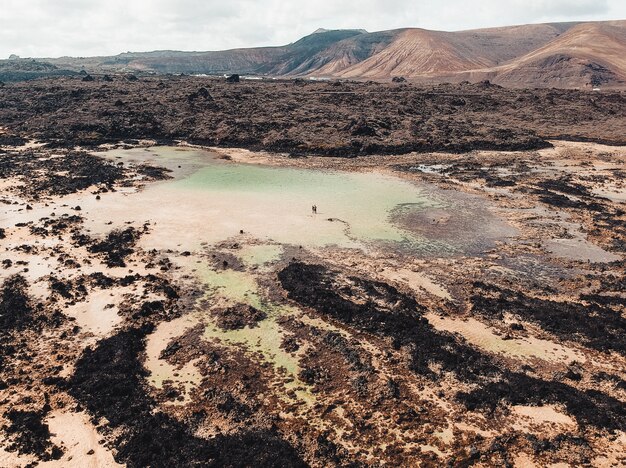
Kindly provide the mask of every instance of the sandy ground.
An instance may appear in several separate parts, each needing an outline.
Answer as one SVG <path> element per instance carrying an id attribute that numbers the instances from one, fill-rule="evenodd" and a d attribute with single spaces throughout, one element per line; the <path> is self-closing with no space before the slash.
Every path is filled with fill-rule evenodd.
<path id="1" fill-rule="evenodd" d="M 22 364 L 38 381 L 52 375 L 70 379 L 84 350 L 139 324 L 153 325 L 138 356 L 144 371 L 142 386 L 157 410 L 183 423 L 202 410 L 205 418 L 194 426 L 198 435 L 234 434 L 246 428 L 267 428 L 270 414 L 280 435 L 292 445 L 301 436 L 306 462 L 318 467 L 334 463 L 314 455 L 313 441 L 322 434 L 336 445 L 344 461 L 432 466 L 469 456 L 468 447 L 481 447 L 481 466 L 495 466 L 506 460 L 517 466 L 576 466 L 586 460 L 594 466 L 619 466 L 626 451 L 624 432 L 587 424 L 561 401 L 540 405 L 499 403 L 491 414 L 465 409 L 454 395 L 483 385 L 467 381 L 433 361 L 430 366 L 437 376 L 433 381 L 410 370 L 409 346 L 391 346 L 392 339 L 328 316 L 286 295 L 276 276 L 293 261 L 317 264 L 341 273 L 334 290 L 358 307 L 370 304 L 392 313 L 398 303 L 388 304 L 382 284 L 417 300 L 419 314 L 438 332 L 481 353 L 511 372 L 529 367 L 534 378 L 563 382 L 575 391 L 599 390 L 623 403 L 625 392 L 593 377 L 605 373 L 625 380 L 626 359 L 615 349 L 602 349 L 504 309 L 502 318 L 481 314 L 473 297 L 480 281 L 561 303 L 580 302 L 581 293 L 623 298 L 623 293 L 603 283 L 623 274 L 624 253 L 613 241 L 620 236 L 616 225 L 595 217 L 593 209 L 570 207 L 568 203 L 591 203 L 597 194 L 615 223 L 621 223 L 624 189 L 619 171 L 626 170 L 626 148 L 557 142 L 552 149 L 523 153 L 420 154 L 355 159 L 315 158 L 298 159 L 249 151 L 184 147 L 161 158 L 149 149 L 114 151 L 106 156 L 131 166 L 145 163 L 170 167 L 174 180 L 140 182 L 95 196 L 95 188 L 30 202 L 18 194 L 19 180 L 3 180 L 0 225 L 6 231 L 0 260 L 11 259 L 0 272 L 3 281 L 18 273 L 27 280 L 29 294 L 49 313 L 58 309 L 64 316 L 61 326 L 27 332 L 33 363 L 14 362 L 1 378 L 16 378 L 11 387 L 0 389 L 1 427 L 11 427 L 6 410 L 40 410 L 44 393 L 51 407 L 41 421 L 49 427 L 49 442 L 63 450 L 59 460 L 40 461 L 39 466 L 114 466 L 120 443 L 110 434 L 133 429 L 123 426 L 93 425 L 91 418 L 67 390 L 19 380 L 17 370 Z M 309 213 L 308 200 L 319 192 L 306 193 L 295 205 L 289 196 L 222 193 L 180 185 L 212 161 L 335 175 L 375 191 L 394 184 L 402 194 L 414 189 L 413 198 L 433 197 L 443 208 L 424 205 L 423 212 L 396 213 L 384 206 L 367 210 L 378 229 L 358 227 L 363 221 L 358 199 L 328 198 L 317 217 Z M 147 228 L 131 246 L 123 267 L 107 265 L 106 255 L 89 249 L 113 229 Z M 19 448 L 13 433 L 0 444 L 1 466 L 24 466 L 42 456 Z M 66 229 L 44 238 L 32 231 L 45 218 L 60 218 L 63 214 L 81 216 L 76 232 Z M 241 303 L 263 313 L 230 330 L 219 326 L 219 317 L 230 317 L 227 309 Z M 400 231 L 406 239 L 426 239 L 431 249 L 416 249 L 393 238 Z M 380 398 L 393 380 L 403 401 L 392 404 Z M 506 456 L 485 448 L 507 433 Z M 114 279 L 115 284 L 100 287 L 92 275 L 100 272 Z M 178 298 L 171 299 L 155 278 L 176 286 Z M 353 276 L 380 283 L 369 289 L 351 282 Z M 67 297 L 53 288 L 56 279 L 71 285 Z M 550 449 L 533 450 L 534 439 L 551 441 Z M 91 244 L 77 245 L 78 232 L 92 236 Z M 539 185 L 566 176 L 567 186 Z M 563 378 L 569 371 L 583 375 L 578 380 Z M 369 382 L 355 394 L 358 378 Z M 13 151 L 42 150 L 35 145 Z M 578 436 L 585 444 L 571 446 Z M 468 248 L 468 239 L 481 238 Z"/>

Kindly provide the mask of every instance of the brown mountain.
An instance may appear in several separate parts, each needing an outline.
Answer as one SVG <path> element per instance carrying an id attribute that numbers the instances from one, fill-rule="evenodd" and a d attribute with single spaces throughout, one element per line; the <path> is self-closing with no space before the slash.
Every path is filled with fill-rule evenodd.
<path id="1" fill-rule="evenodd" d="M 438 76 L 442 74 L 490 67 L 532 51 L 555 38 L 571 25 L 567 24 L 558 25 L 530 25 L 457 32 L 445 32 L 420 29 L 406 29 L 387 32 L 393 39 L 365 59 L 354 61 L 342 70 L 330 65 L 335 75 L 346 77 L 386 78 L 395 75 L 400 75 L 411 78 L 429 76 Z M 358 37 L 343 41 L 334 48 L 339 48 L 358 41 Z M 322 67 L 318 72 L 325 73 L 329 69 Z"/>
<path id="2" fill-rule="evenodd" d="M 495 76 L 495 82 L 505 85 L 516 86 L 552 86 L 568 88 L 589 85 L 595 86 L 606 85 L 623 85 L 626 81 L 626 21 L 578 24 L 545 45 L 507 63 L 493 69 Z"/>
<path id="3" fill-rule="evenodd" d="M 283 77 L 319 77 L 349 79 L 387 80 L 397 75 L 416 82 L 452 82 L 489 80 L 500 85 L 514 87 L 558 87 L 563 88 L 626 87 L 626 21 L 536 24 L 453 32 L 433 31 L 413 28 L 369 33 L 362 30 L 320 30 L 287 46 L 254 48 L 209 52 L 191 52 L 161 51 L 145 53 L 128 53 L 110 57 L 45 59 L 57 69 L 75 71 L 86 70 L 91 73 L 104 72 L 130 72 L 206 74 L 236 73 Z"/>
<path id="4" fill-rule="evenodd" d="M 487 79 L 504 86 L 525 87 L 554 87 L 571 88 L 597 86 L 624 86 L 626 82 L 626 21 L 607 22 L 540 24 L 456 32 L 445 32 L 411 29 L 387 32 L 387 42 L 377 41 L 378 49 L 364 59 L 351 52 L 360 48 L 361 36 L 344 40 L 325 51 L 327 60 L 323 65 L 308 71 L 309 74 L 358 79 L 387 79 L 393 76 L 402 76 L 409 79 L 432 82 L 451 81 L 477 81 Z"/>

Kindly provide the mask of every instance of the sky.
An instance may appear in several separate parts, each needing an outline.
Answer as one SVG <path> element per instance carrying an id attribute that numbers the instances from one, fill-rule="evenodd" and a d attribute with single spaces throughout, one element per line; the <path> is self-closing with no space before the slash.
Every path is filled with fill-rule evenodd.
<path id="1" fill-rule="evenodd" d="M 626 0 L 336 0 L 106 0 L 0 0 L 0 59 L 15 54 L 24 57 L 41 57 L 114 55 L 125 51 L 178 50 L 199 51 L 286 44 L 293 42 L 321 27 L 328 29 L 363 29 L 374 31 L 407 27 L 419 27 L 446 31 L 542 22 L 626 19 Z"/>

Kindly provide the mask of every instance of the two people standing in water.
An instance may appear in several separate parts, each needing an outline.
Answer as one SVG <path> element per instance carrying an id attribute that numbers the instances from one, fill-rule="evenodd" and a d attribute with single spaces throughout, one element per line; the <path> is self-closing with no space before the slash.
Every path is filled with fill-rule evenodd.
<path id="1" fill-rule="evenodd" d="M 313 214 L 317 214 L 317 205 L 312 205 L 312 212 Z"/>

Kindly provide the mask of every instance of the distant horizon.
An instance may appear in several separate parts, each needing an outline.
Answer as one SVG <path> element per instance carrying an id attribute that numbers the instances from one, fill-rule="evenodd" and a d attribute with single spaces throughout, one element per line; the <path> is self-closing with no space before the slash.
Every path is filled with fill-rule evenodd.
<path id="1" fill-rule="evenodd" d="M 497 0 L 478 0 L 472 3 L 459 0 L 414 2 L 407 0 L 348 0 L 337 4 L 328 0 L 321 0 L 313 4 L 308 2 L 272 0 L 261 3 L 250 0 L 233 0 L 227 4 L 213 0 L 111 0 L 107 3 L 88 0 L 59 0 L 52 3 L 45 0 L 4 0 L 0 18 L 0 57 L 7 58 L 12 54 L 26 58 L 89 57 L 117 55 L 126 51 L 145 52 L 167 50 L 195 52 L 230 50 L 242 48 L 273 47 L 292 43 L 321 27 L 329 29 L 365 29 L 370 32 L 409 28 L 418 28 L 449 32 L 517 25 L 568 22 L 615 21 L 626 17 L 626 2 L 615 0 L 512 0 L 505 6 Z"/>
<path id="2" fill-rule="evenodd" d="M 13 58 L 22 60 L 37 59 L 53 59 L 72 58 L 76 59 L 85 58 L 112 57 L 127 54 L 144 54 L 166 52 L 196 53 L 219 52 L 243 49 L 277 48 L 287 46 L 294 43 L 303 38 L 320 32 L 345 31 L 363 31 L 363 33 L 370 34 L 388 31 L 408 29 L 419 29 L 437 32 L 451 32 L 449 33 L 506 28 L 510 28 L 534 25 L 568 23 L 583 23 L 616 22 L 626 21 L 626 18 L 618 18 L 616 19 L 588 20 L 550 21 L 511 24 L 474 28 L 449 30 L 441 29 L 432 29 L 416 26 L 405 26 L 391 29 L 373 30 L 367 30 L 363 28 L 330 28 L 320 27 L 287 43 L 277 44 L 263 44 L 246 47 L 235 47 L 224 49 L 203 49 L 189 50 L 169 48 L 146 50 L 127 50 L 109 54 L 87 55 L 73 55 L 67 54 L 55 56 L 46 56 L 42 55 L 24 56 L 14 53 L 6 57 L 0 57 L 0 60 L 9 60 Z"/>

